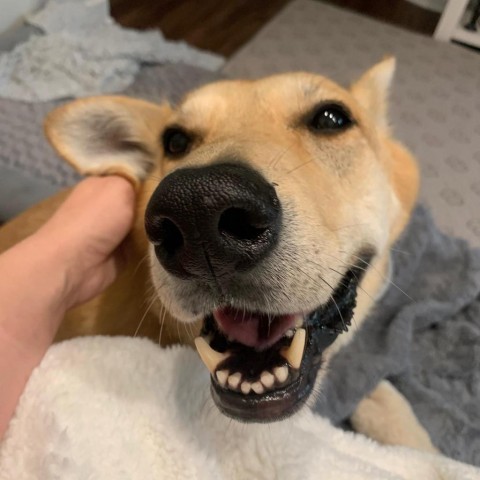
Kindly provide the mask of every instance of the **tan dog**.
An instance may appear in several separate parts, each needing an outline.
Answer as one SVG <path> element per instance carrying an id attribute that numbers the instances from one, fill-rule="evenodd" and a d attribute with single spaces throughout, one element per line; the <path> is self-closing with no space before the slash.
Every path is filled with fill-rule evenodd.
<path id="1" fill-rule="evenodd" d="M 70 313 L 60 329 L 58 339 L 90 334 L 146 335 L 163 344 L 195 341 L 200 355 L 212 373 L 212 395 L 218 407 L 227 415 L 245 421 L 271 421 L 287 417 L 305 403 L 315 383 L 320 383 L 329 358 L 353 335 L 388 280 L 389 249 L 406 224 L 417 195 L 418 171 L 412 156 L 390 136 L 386 115 L 386 100 L 395 64 L 391 58 L 373 67 L 347 91 L 321 76 L 300 73 L 278 75 L 253 82 L 227 81 L 211 84 L 189 94 L 176 109 L 122 97 L 102 97 L 78 100 L 54 111 L 46 121 L 47 136 L 60 155 L 84 174 L 120 173 L 134 181 L 138 189 L 138 218 L 127 244 L 129 267 L 105 294 Z M 396 443 L 432 450 L 431 442 L 403 397 L 390 384 L 382 383 L 359 407 L 352 420 L 358 430 L 386 443 Z M 0 236 L 0 250 L 34 230 L 64 198 L 63 194 L 44 202 L 5 227 Z M 345 333 L 354 316 L 354 327 Z"/>

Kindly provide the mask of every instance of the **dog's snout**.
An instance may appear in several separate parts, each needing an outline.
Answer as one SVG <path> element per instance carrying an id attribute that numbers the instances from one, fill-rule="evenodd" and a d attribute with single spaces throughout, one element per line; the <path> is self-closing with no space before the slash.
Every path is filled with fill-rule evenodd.
<path id="1" fill-rule="evenodd" d="M 197 277 L 216 279 L 252 268 L 271 251 L 277 241 L 281 220 L 280 203 L 273 186 L 259 173 L 247 166 L 235 163 L 220 163 L 204 167 L 177 169 L 160 183 L 152 196 L 146 210 L 146 229 L 148 237 L 154 244 L 157 257 L 167 271 L 182 278 Z"/>

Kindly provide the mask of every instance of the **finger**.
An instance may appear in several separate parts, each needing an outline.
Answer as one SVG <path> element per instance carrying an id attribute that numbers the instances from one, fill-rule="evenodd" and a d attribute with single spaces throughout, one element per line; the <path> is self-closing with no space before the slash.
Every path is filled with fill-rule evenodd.
<path id="1" fill-rule="evenodd" d="M 57 236 L 56 241 L 68 249 L 80 254 L 84 251 L 98 251 L 102 255 L 107 255 L 116 248 L 127 234 L 133 221 L 135 197 L 133 188 L 129 182 L 121 177 L 110 176 L 112 177 L 91 177 L 81 182 L 51 219 L 45 226 L 44 230 L 49 231 L 51 236 Z"/>

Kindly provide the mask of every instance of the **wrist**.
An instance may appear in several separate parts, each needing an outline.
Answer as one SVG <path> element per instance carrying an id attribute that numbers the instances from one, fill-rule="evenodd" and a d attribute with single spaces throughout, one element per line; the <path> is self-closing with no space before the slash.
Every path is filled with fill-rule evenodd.
<path id="1" fill-rule="evenodd" d="M 0 256 L 0 303 L 1 307 L 0 318 L 0 377 L 2 381 L 2 393 L 0 413 L 0 440 L 14 411 L 19 398 L 32 371 L 40 362 L 53 340 L 64 315 L 64 308 L 61 300 L 62 276 L 54 266 L 56 260 L 50 249 L 46 250 L 37 237 L 33 235 Z"/>
<path id="2" fill-rule="evenodd" d="M 66 310 L 64 295 L 66 282 L 66 274 L 64 269 L 58 267 L 61 258 L 56 254 L 53 246 L 45 243 L 42 237 L 34 234 L 0 256 L 0 270 L 2 274 L 0 281 L 0 303 L 2 307 L 2 314 L 1 325 L 3 333 L 11 337 L 13 343 L 42 349 L 49 346 L 64 315 Z"/>

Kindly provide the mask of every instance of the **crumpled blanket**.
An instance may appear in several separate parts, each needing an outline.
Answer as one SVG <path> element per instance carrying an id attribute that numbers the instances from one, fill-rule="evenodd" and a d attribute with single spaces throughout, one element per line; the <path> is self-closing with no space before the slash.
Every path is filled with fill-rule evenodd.
<path id="1" fill-rule="evenodd" d="M 335 428 L 326 420 L 306 409 L 286 421 L 266 425 L 242 424 L 224 417 L 213 404 L 210 395 L 208 372 L 193 350 L 186 347 L 161 349 L 147 339 L 91 337 L 76 339 L 53 346 L 31 377 L 0 449 L 0 480 L 155 480 L 159 479 L 244 480 L 382 480 L 472 480 L 480 478 L 480 470 L 444 457 L 400 447 L 382 446 L 364 437 Z"/>
<path id="2" fill-rule="evenodd" d="M 122 91 L 132 83 L 142 64 L 155 64 L 169 62 L 181 62 L 213 70 L 220 68 L 225 61 L 222 57 L 193 48 L 182 42 L 166 41 L 159 30 L 139 31 L 124 28 L 114 23 L 109 14 L 107 0 L 50 0 L 42 10 L 28 18 L 28 22 L 38 28 L 38 33 L 30 36 L 28 40 L 16 46 L 12 51 L 0 54 L 0 97 L 26 101 L 44 101 L 72 97 L 76 97 Z"/>
<path id="3" fill-rule="evenodd" d="M 336 424 L 346 420 L 354 410 L 359 401 L 383 379 L 389 379 L 410 402 L 417 416 L 429 433 L 435 446 L 450 457 L 480 466 L 480 250 L 471 248 L 465 241 L 448 236 L 438 230 L 429 213 L 422 207 L 417 207 L 409 227 L 392 251 L 393 276 L 390 288 L 355 336 L 352 342 L 333 359 L 315 409 L 319 413 L 328 417 Z"/>

